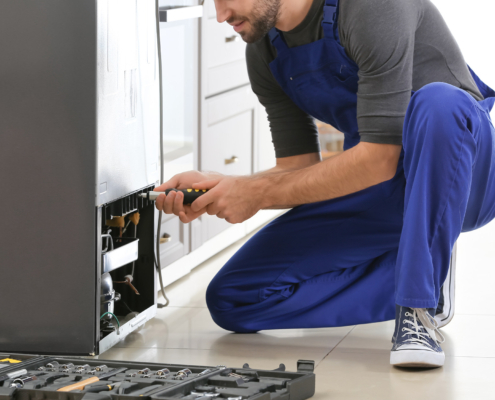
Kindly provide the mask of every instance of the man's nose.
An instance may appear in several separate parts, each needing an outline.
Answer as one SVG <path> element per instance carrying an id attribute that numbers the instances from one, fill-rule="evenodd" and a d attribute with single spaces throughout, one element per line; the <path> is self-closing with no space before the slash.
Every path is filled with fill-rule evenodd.
<path id="1" fill-rule="evenodd" d="M 216 0 L 215 3 L 216 10 L 217 16 L 217 20 L 220 24 L 226 21 L 231 18 L 232 14 L 232 13 L 225 4 L 226 2 L 220 0 Z"/>

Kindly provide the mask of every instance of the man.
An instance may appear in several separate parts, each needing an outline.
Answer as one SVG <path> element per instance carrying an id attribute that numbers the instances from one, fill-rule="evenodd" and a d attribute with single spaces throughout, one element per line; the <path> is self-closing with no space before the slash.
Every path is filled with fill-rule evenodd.
<path id="1" fill-rule="evenodd" d="M 236 224 L 249 218 L 262 208 L 294 208 L 258 232 L 223 268 L 208 287 L 207 300 L 213 320 L 223 328 L 237 332 L 254 332 L 265 329 L 328 327 L 383 321 L 396 318 L 390 364 L 413 367 L 442 367 L 445 357 L 440 345 L 443 339 L 434 318 L 442 286 L 448 273 L 452 248 L 461 231 L 473 230 L 489 222 L 495 216 L 495 182 L 493 146 L 494 129 L 489 117 L 495 94 L 469 70 L 458 47 L 437 9 L 427 0 L 216 0 L 218 22 L 228 21 L 247 43 L 247 61 L 251 84 L 268 113 L 278 165 L 271 170 L 251 176 L 236 177 L 190 171 L 175 177 L 156 189 L 179 188 L 211 189 L 188 207 L 182 206 L 182 194 L 172 193 L 157 200 L 157 208 L 188 222 L 206 212 Z M 313 117 L 328 123 L 345 133 L 345 152 L 322 162 Z"/>

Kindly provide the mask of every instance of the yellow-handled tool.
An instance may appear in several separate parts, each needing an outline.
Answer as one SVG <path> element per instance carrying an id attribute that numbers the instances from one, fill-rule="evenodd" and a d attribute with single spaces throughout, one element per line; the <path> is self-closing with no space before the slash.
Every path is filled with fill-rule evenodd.
<path id="1" fill-rule="evenodd" d="M 69 392 L 75 390 L 83 390 L 86 386 L 100 381 L 101 380 L 107 379 L 113 376 L 123 372 L 127 370 L 127 368 L 116 368 L 118 369 L 113 369 L 106 373 L 96 376 L 90 378 L 62 388 L 61 388 L 56 391 Z"/>
<path id="2" fill-rule="evenodd" d="M 8 358 L 0 360 L 0 362 L 16 363 L 20 363 L 23 361 L 14 359 Z"/>

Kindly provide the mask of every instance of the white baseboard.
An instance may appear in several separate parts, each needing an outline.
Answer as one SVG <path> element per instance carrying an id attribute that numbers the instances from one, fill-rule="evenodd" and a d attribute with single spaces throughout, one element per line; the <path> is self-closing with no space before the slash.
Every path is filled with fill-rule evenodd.
<path id="1" fill-rule="evenodd" d="M 162 268 L 163 283 L 165 287 L 176 281 L 189 273 L 195 268 L 213 256 L 244 237 L 256 229 L 285 212 L 278 210 L 263 210 L 247 221 L 241 224 L 233 225 L 226 230 L 204 243 L 200 247 L 166 267 Z M 160 286 L 157 278 L 157 291 L 160 291 Z"/>

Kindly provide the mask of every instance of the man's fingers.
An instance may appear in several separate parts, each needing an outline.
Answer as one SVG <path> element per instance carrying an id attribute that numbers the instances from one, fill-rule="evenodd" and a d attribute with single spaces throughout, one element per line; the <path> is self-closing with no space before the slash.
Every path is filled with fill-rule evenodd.
<path id="1" fill-rule="evenodd" d="M 177 192 L 176 197 L 175 195 L 174 205 L 173 210 L 174 208 L 174 214 L 179 216 L 180 212 L 184 212 L 184 207 L 183 203 L 184 199 L 184 194 L 181 192 Z"/>
<path id="2" fill-rule="evenodd" d="M 174 209 L 174 201 L 177 195 L 177 193 L 173 191 L 166 196 L 164 203 L 163 211 L 167 214 L 172 214 Z"/>
<path id="3" fill-rule="evenodd" d="M 163 211 L 164 203 L 166 198 L 165 194 L 161 194 L 163 195 L 158 196 L 155 202 L 155 207 L 156 205 L 157 210 L 162 211 Z"/>
<path id="4" fill-rule="evenodd" d="M 215 179 L 211 180 L 207 180 L 202 182 L 196 183 L 195 182 L 192 186 L 193 189 L 207 190 L 211 189 L 217 185 L 222 180 L 220 179 Z"/>
<path id="5" fill-rule="evenodd" d="M 204 210 L 200 210 L 199 212 L 195 212 L 193 211 L 189 208 L 190 209 L 186 209 L 186 211 L 181 211 L 179 214 L 179 219 L 184 223 L 188 223 L 194 220 L 200 216 L 206 211 Z"/>
<path id="6" fill-rule="evenodd" d="M 215 200 L 215 196 L 214 192 L 210 191 L 202 195 L 194 201 L 191 205 L 191 209 L 195 212 L 200 211 L 198 210 L 204 209 L 211 203 Z"/>
<path id="7" fill-rule="evenodd" d="M 155 188 L 154 191 L 161 192 L 159 191 L 164 191 L 167 189 L 172 188 L 176 188 L 179 182 L 179 178 L 178 176 L 174 176 L 168 181 Z"/>

